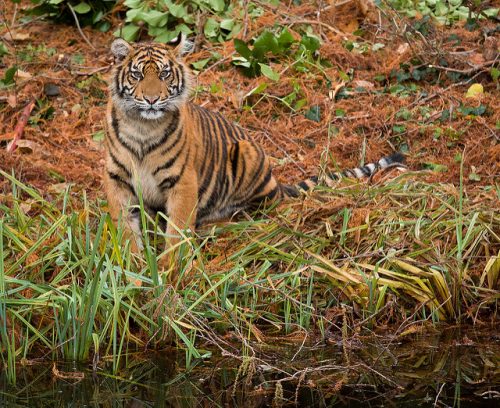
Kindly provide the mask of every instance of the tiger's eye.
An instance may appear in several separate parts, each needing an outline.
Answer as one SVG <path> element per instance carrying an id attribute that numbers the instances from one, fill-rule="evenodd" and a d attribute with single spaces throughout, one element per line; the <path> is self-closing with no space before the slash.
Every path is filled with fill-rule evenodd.
<path id="1" fill-rule="evenodd" d="M 160 79 L 163 79 L 161 80 L 168 78 L 170 75 L 171 74 L 169 70 L 163 70 L 160 74 Z"/>
<path id="2" fill-rule="evenodd" d="M 131 75 L 133 79 L 138 80 L 142 79 L 142 73 L 139 71 L 131 71 Z"/>

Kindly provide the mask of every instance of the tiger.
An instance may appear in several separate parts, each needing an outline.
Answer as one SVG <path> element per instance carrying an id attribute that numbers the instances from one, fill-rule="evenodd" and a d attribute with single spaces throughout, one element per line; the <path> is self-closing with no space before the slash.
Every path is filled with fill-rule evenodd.
<path id="1" fill-rule="evenodd" d="M 242 127 L 226 119 L 221 113 L 208 110 L 188 100 L 193 78 L 184 59 L 185 39 L 181 34 L 171 43 L 129 43 L 123 39 L 115 39 L 110 47 L 115 61 L 109 83 L 109 97 L 107 108 L 106 162 L 104 176 L 104 183 L 110 215 L 116 224 L 120 218 L 125 220 L 126 229 L 133 237 L 133 252 L 142 249 L 140 215 L 137 208 L 140 203 L 149 214 L 163 213 L 167 216 L 166 236 L 171 246 L 179 240 L 179 230 L 194 230 L 202 225 L 227 219 L 236 213 L 269 202 L 298 197 L 302 192 L 310 190 L 318 184 L 318 177 L 313 177 L 293 185 L 281 183 L 273 175 L 271 163 L 263 148 L 252 140 Z M 328 174 L 324 180 L 328 186 L 341 177 L 370 177 L 375 171 L 403 162 L 403 155 L 396 153 L 361 167 Z"/>

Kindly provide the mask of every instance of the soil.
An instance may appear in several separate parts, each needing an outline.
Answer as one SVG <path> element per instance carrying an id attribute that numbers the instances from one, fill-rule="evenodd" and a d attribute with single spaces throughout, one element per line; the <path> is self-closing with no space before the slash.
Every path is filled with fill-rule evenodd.
<path id="1" fill-rule="evenodd" d="M 494 22 L 483 21 L 480 29 L 469 31 L 462 23 L 450 28 L 429 25 L 425 37 L 414 33 L 407 44 L 402 26 L 411 34 L 411 30 L 392 15 L 375 22 L 373 16 L 362 11 L 333 14 L 326 11 L 318 16 L 312 6 L 287 7 L 284 3 L 279 9 L 267 6 L 264 16 L 247 22 L 246 40 L 275 23 L 288 26 L 293 34 L 300 39 L 300 21 L 310 20 L 322 43 L 319 54 L 330 66 L 301 73 L 289 66 L 292 60 L 271 63 L 273 68 L 282 75 L 277 83 L 264 77 L 247 78 L 230 62 L 235 49 L 232 40 L 216 46 L 198 37 L 198 49 L 186 58 L 190 62 L 210 57 L 216 50 L 223 58 L 211 61 L 195 78 L 194 102 L 220 112 L 245 127 L 273 158 L 277 176 L 284 182 L 292 183 L 317 173 L 322 157 L 327 158 L 329 167 L 350 167 L 375 160 L 398 149 L 406 152 L 409 169 L 421 169 L 423 164 L 442 170 L 429 173 L 429 181 L 459 183 L 460 173 L 459 157 L 463 157 L 464 180 L 470 187 L 493 185 L 500 174 L 499 85 L 493 81 L 490 71 L 498 59 L 498 38 Z M 122 20 L 117 10 L 110 18 L 114 27 L 107 34 L 85 27 L 83 32 L 93 46 L 88 45 L 76 28 L 40 19 L 25 23 L 20 18 L 26 2 L 18 9 L 14 23 L 0 33 L 10 52 L 0 63 L 0 78 L 13 63 L 20 69 L 15 87 L 0 91 L 0 169 L 43 191 L 47 191 L 62 183 L 73 183 L 77 190 L 84 189 L 92 196 L 102 196 L 101 173 L 104 155 L 102 139 L 105 128 L 105 109 L 108 78 L 112 62 L 109 51 L 113 31 Z M 21 146 L 12 153 L 6 151 L 9 135 L 15 129 L 24 108 L 33 99 L 39 100 L 25 129 Z M 419 81 L 412 79 L 400 82 L 390 74 L 404 66 L 410 66 L 408 73 L 430 65 L 438 66 L 434 74 Z M 294 85 L 300 87 L 300 97 L 308 100 L 304 108 L 294 112 L 277 99 L 292 93 Z M 466 98 L 466 92 L 472 83 L 481 83 L 485 91 L 474 98 Z M 259 95 L 244 98 L 250 91 L 263 82 L 267 82 L 266 96 Z M 319 107 L 319 121 L 310 120 L 304 115 L 313 106 Z M 8 3 L 5 21 L 13 21 L 13 3 Z M 462 107 L 486 111 L 478 116 L 469 115 Z M 350 51 L 345 47 L 355 42 L 363 52 Z M 399 94 L 386 91 L 392 86 L 403 87 Z M 383 48 L 373 52 L 372 44 L 384 44 Z"/>

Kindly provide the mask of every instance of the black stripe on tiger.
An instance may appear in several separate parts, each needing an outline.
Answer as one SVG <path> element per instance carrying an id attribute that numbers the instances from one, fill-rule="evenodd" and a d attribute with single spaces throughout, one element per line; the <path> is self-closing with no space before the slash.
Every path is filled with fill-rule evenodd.
<path id="1" fill-rule="evenodd" d="M 112 122 L 112 126 L 114 133 L 115 136 L 120 144 L 129 151 L 137 158 L 140 159 L 142 158 L 142 154 L 138 151 L 125 140 L 120 134 L 118 119 L 116 115 L 116 112 L 114 108 L 112 108 L 111 113 Z"/>
<path id="2" fill-rule="evenodd" d="M 179 157 L 179 153 L 182 152 L 186 144 L 186 139 L 184 139 L 184 141 L 179 150 L 176 154 L 173 155 L 173 157 L 162 165 L 158 166 L 153 172 L 153 175 L 157 175 L 160 171 L 167 170 L 172 167 Z"/>
<path id="3" fill-rule="evenodd" d="M 150 153 L 154 150 L 163 145 L 167 140 L 177 129 L 179 125 L 180 120 L 179 119 L 179 113 L 177 109 L 172 118 L 171 122 L 160 139 L 150 144 L 143 148 L 143 156 L 144 156 Z"/>
<path id="4" fill-rule="evenodd" d="M 132 175 L 129 169 L 127 168 L 119 161 L 111 150 L 109 150 L 109 154 L 112 161 L 115 165 L 119 168 L 127 175 L 128 179 L 132 179 Z"/>
<path id="5" fill-rule="evenodd" d="M 188 150 L 185 160 L 178 175 L 165 177 L 162 181 L 159 182 L 158 187 L 161 191 L 164 191 L 173 188 L 178 182 L 182 176 L 185 170 L 187 162 L 189 161 L 189 156 L 190 150 Z"/>
<path id="6" fill-rule="evenodd" d="M 109 177 L 116 182 L 126 189 L 133 195 L 135 195 L 135 191 L 132 185 L 126 180 L 121 177 L 117 174 L 113 172 L 109 171 L 107 171 Z"/>

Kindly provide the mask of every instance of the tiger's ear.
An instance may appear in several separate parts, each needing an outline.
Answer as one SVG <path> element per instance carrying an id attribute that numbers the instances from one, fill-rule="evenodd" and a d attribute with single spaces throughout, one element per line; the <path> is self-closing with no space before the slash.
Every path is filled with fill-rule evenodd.
<path id="1" fill-rule="evenodd" d="M 176 38 L 175 38 L 168 43 L 169 46 L 174 47 L 174 53 L 178 55 L 179 56 L 183 56 L 188 53 L 192 50 L 192 43 L 186 39 L 185 34 L 181 32 L 179 32 L 179 33 Z"/>
<path id="2" fill-rule="evenodd" d="M 132 47 L 128 42 L 120 38 L 116 39 L 115 39 L 111 45 L 111 51 L 113 54 L 117 62 L 123 61 L 131 51 Z"/>

